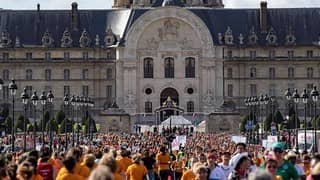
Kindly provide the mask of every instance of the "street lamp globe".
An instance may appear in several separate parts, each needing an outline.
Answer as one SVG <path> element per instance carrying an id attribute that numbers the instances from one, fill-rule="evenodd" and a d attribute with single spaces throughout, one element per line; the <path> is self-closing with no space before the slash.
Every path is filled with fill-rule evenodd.
<path id="1" fill-rule="evenodd" d="M 65 95 L 63 100 L 65 105 L 68 105 L 69 103 L 69 98 L 67 93 L 66 95 Z"/>
<path id="2" fill-rule="evenodd" d="M 260 105 L 263 105 L 264 103 L 264 98 L 263 94 L 261 94 L 258 100 Z"/>
<path id="3" fill-rule="evenodd" d="M 13 97 L 15 95 L 18 88 L 16 83 L 15 82 L 14 78 L 9 85 L 10 92 Z"/>
<path id="4" fill-rule="evenodd" d="M 300 96 L 297 89 L 296 88 L 292 96 L 292 98 L 293 98 L 295 103 L 299 103 Z"/>
<path id="5" fill-rule="evenodd" d="M 32 96 L 31 95 L 31 100 L 34 106 L 38 106 L 37 105 L 39 98 L 36 91 L 35 90 Z"/>
<path id="6" fill-rule="evenodd" d="M 244 101 L 245 106 L 248 106 L 248 98 L 245 98 Z"/>
<path id="7" fill-rule="evenodd" d="M 27 90 L 28 89 L 24 88 L 23 93 L 21 95 L 22 103 L 26 105 L 28 103 L 29 97 L 28 92 L 27 94 Z"/>
<path id="8" fill-rule="evenodd" d="M 51 89 L 47 95 L 48 102 L 52 103 L 54 98 L 54 96 L 52 92 L 52 91 Z"/>
<path id="9" fill-rule="evenodd" d="M 304 104 L 308 103 L 308 100 L 309 96 L 305 87 L 301 96 L 302 100 L 302 101 Z"/>
<path id="10" fill-rule="evenodd" d="M 285 93 L 286 98 L 287 100 L 291 100 L 292 97 L 292 93 L 290 92 L 290 88 L 288 88 Z"/>
<path id="11" fill-rule="evenodd" d="M 45 105 L 47 101 L 46 93 L 47 92 L 43 91 L 41 96 L 40 97 L 40 101 L 42 105 Z"/>
<path id="12" fill-rule="evenodd" d="M 0 89 L 1 91 L 4 83 L 2 79 L 0 77 Z"/>
<path id="13" fill-rule="evenodd" d="M 317 102 L 318 101 L 319 93 L 317 90 L 316 86 L 313 86 L 313 90 L 311 91 L 311 95 L 313 102 Z"/>
<path id="14" fill-rule="evenodd" d="M 72 106 L 75 106 L 76 104 L 76 99 L 74 95 L 73 95 L 70 100 Z"/>
<path id="15" fill-rule="evenodd" d="M 268 95 L 266 94 L 264 97 L 264 103 L 267 105 L 269 103 L 270 99 Z"/>

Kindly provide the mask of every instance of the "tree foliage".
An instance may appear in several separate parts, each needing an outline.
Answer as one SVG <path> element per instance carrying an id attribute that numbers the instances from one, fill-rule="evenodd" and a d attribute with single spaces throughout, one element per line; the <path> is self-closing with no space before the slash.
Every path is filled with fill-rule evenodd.
<path id="1" fill-rule="evenodd" d="M 55 118 L 58 124 L 61 124 L 62 122 L 65 118 L 66 117 L 64 112 L 60 110 L 60 111 L 57 112 L 56 117 L 57 118 Z"/>

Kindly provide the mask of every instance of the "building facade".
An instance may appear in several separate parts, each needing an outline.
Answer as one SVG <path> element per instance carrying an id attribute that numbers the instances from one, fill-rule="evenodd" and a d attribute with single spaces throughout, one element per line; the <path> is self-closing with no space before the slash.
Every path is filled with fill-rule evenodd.
<path id="1" fill-rule="evenodd" d="M 263 93 L 277 98 L 280 109 L 285 110 L 284 91 L 288 88 L 311 89 L 313 85 L 318 85 L 320 76 L 319 50 L 320 9 L 315 8 L 277 9 L 267 9 L 267 2 L 261 2 L 259 9 L 225 9 L 222 0 L 114 0 L 113 9 L 103 10 L 79 10 L 75 2 L 70 10 L 40 10 L 39 4 L 36 10 L 0 10 L 0 29 L 1 33 L 0 48 L 0 70 L 3 79 L 7 85 L 10 79 L 16 79 L 19 87 L 18 95 L 25 86 L 29 92 L 33 90 L 53 90 L 55 95 L 55 110 L 60 109 L 64 94 L 71 94 L 94 97 L 96 119 L 99 123 L 99 112 L 104 110 L 114 101 L 137 121 L 145 121 L 156 122 L 154 110 L 163 104 L 169 96 L 192 120 L 192 115 L 213 112 L 225 101 L 229 101 L 235 110 L 245 111 L 243 99 L 248 96 L 258 96 Z M 9 99 L 8 87 L 4 86 L 1 99 L 5 101 Z M 172 111 L 160 116 L 161 120 L 172 114 Z"/>

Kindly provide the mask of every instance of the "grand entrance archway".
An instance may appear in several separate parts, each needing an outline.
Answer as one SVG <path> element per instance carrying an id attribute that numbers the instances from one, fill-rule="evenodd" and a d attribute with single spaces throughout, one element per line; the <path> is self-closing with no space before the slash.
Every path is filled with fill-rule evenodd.
<path id="1" fill-rule="evenodd" d="M 164 102 L 169 98 L 167 97 L 170 97 L 172 101 L 176 103 L 176 105 L 179 105 L 179 95 L 177 91 L 178 90 L 176 90 L 173 88 L 167 88 L 163 90 L 160 95 L 160 106 L 162 106 Z"/>

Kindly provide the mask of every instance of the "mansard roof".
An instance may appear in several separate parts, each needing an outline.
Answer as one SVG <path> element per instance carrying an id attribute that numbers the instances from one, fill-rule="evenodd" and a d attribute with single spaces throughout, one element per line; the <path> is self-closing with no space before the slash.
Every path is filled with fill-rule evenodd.
<path id="1" fill-rule="evenodd" d="M 111 27 L 113 33 L 123 38 L 126 34 L 134 22 L 144 13 L 152 9 L 144 8 L 136 9 L 121 9 L 99 10 L 78 10 L 78 29 L 76 30 L 71 27 L 71 16 L 72 14 L 70 10 L 43 10 L 39 11 L 25 10 L 0 10 L 0 32 L 8 31 L 11 40 L 14 44 L 15 37 L 19 37 L 22 45 L 41 45 L 41 39 L 47 29 L 54 40 L 54 47 L 60 47 L 61 40 L 64 30 L 68 28 L 73 39 L 74 47 L 79 47 L 79 41 L 82 32 L 85 28 L 92 40 L 91 45 L 94 46 L 95 35 L 99 35 L 102 44 L 108 28 Z M 260 13 L 259 9 L 223 9 L 201 8 L 186 8 L 200 18 L 207 26 L 213 38 L 215 45 L 224 45 L 219 38 L 219 32 L 224 37 L 226 32 L 230 27 L 233 37 L 233 45 L 239 45 L 240 41 L 238 37 L 241 33 L 243 37 L 243 45 L 247 45 L 250 32 L 253 28 L 258 38 L 257 45 L 268 45 L 266 38 L 268 34 L 260 32 Z M 272 33 L 277 36 L 277 41 L 276 45 L 286 45 L 286 38 L 290 31 L 295 37 L 295 45 L 310 45 L 318 43 L 320 35 L 320 8 L 292 8 L 290 9 L 268 9 L 267 19 L 268 31 L 273 29 Z M 120 39 L 120 43 L 125 46 L 125 42 Z"/>

